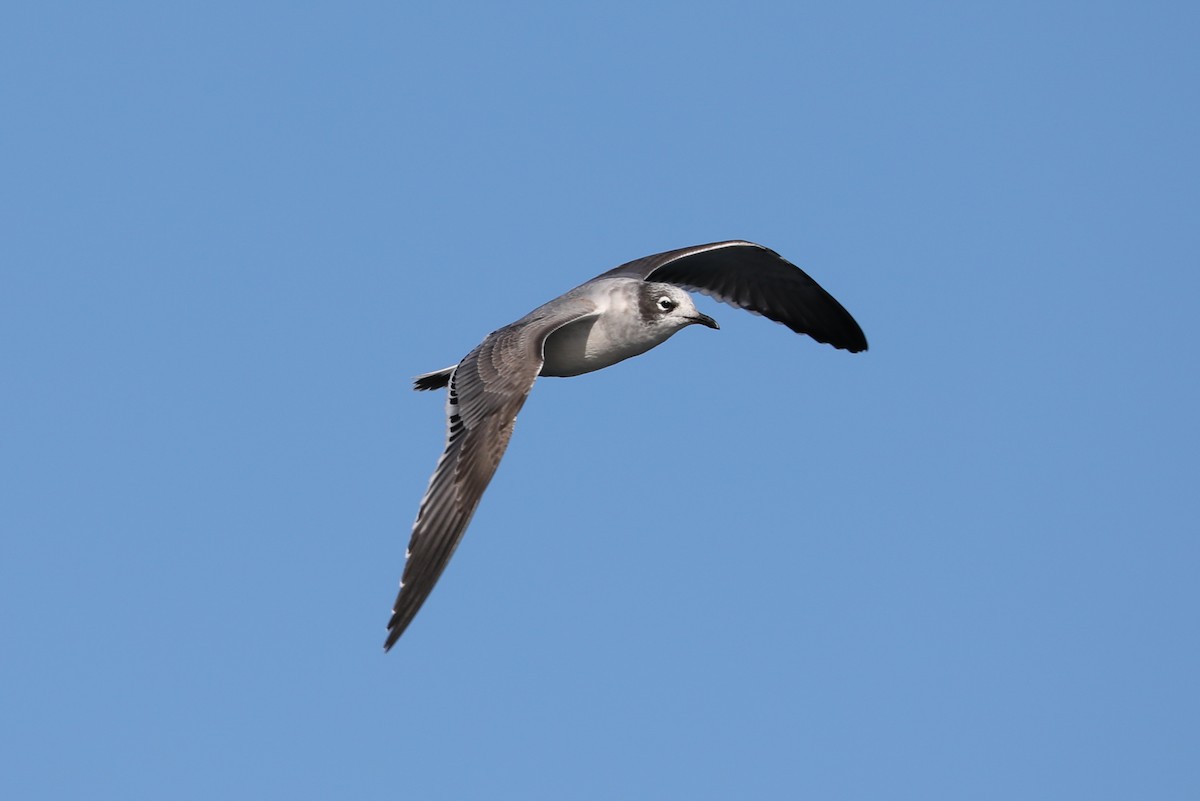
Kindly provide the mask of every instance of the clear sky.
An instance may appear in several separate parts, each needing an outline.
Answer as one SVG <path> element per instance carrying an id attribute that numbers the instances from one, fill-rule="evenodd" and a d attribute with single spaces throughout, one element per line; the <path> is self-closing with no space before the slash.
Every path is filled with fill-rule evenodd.
<path id="1" fill-rule="evenodd" d="M 1200 454 L 1195 324 L 1200 285 L 1200 6 L 1194 3 L 466 2 L 446 3 L 25 3 L 0 10 L 0 376 L 0 797 L 16 799 L 795 799 L 1200 799 Z M 538 381 L 501 468 L 449 570 L 395 651 L 380 650 L 413 516 L 444 439 L 443 397 L 409 392 L 410 376 L 454 363 L 489 332 L 620 261 L 726 237 L 757 240 L 804 267 L 854 314 L 871 340 L 867 354 L 837 352 L 760 318 L 702 299 L 723 330 L 690 328 L 650 354 L 587 377 Z"/>

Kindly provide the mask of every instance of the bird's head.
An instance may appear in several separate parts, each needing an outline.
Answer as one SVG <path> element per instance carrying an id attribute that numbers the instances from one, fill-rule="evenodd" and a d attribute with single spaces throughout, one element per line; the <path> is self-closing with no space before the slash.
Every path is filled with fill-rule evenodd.
<path id="1" fill-rule="evenodd" d="M 685 290 L 672 284 L 651 282 L 644 282 L 638 288 L 638 302 L 640 314 L 644 322 L 651 326 L 668 330 L 672 332 L 692 324 L 699 324 L 715 329 L 719 329 L 719 325 L 713 318 L 698 311 L 690 294 Z"/>

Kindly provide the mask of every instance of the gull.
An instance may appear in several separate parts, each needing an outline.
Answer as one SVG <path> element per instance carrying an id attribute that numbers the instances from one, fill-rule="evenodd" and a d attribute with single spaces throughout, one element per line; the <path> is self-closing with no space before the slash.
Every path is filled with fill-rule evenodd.
<path id="1" fill-rule="evenodd" d="M 694 323 L 718 330 L 717 321 L 697 310 L 688 289 L 783 324 L 795 332 L 853 353 L 868 349 L 862 330 L 843 306 L 800 269 L 766 247 L 748 241 L 732 240 L 683 248 L 636 259 L 597 276 L 492 333 L 456 365 L 415 377 L 414 390 L 446 389 L 447 442 L 419 506 L 384 648 L 389 651 L 413 620 L 452 557 L 509 442 L 517 416 L 538 376 L 570 377 L 598 370 L 650 350 Z"/>

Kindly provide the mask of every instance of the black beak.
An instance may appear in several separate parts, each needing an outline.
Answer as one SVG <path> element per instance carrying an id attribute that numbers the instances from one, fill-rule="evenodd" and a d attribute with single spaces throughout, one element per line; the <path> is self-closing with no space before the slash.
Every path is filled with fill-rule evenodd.
<path id="1" fill-rule="evenodd" d="M 701 324 L 712 329 L 719 330 L 720 326 L 715 319 L 702 313 L 697 312 L 695 316 L 688 318 L 697 323 Z"/>

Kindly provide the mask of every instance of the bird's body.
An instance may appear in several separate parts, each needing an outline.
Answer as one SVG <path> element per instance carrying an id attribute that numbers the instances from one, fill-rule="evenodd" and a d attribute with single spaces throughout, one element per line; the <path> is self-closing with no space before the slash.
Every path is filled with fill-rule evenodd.
<path id="1" fill-rule="evenodd" d="M 543 345 L 543 362 L 539 376 L 568 377 L 598 370 L 650 350 L 687 325 L 697 322 L 716 325 L 707 316 L 699 315 L 689 295 L 684 291 L 672 285 L 650 283 L 622 277 L 599 280 L 589 284 L 588 299 L 596 305 L 594 313 L 563 326 L 549 334 Z M 652 305 L 660 298 L 676 304 L 676 313 L 657 325 L 646 325 L 645 320 L 654 318 L 653 312 L 643 313 L 643 308 L 648 303 Z"/>
<path id="2" fill-rule="evenodd" d="M 683 328 L 695 324 L 718 328 L 716 321 L 698 311 L 686 289 L 692 289 L 785 324 L 793 330 L 855 353 L 868 347 L 860 328 L 846 310 L 802 271 L 767 248 L 745 241 L 728 241 L 670 251 L 632 261 L 599 276 L 532 311 L 523 318 L 490 334 L 457 365 L 416 377 L 414 387 L 420 390 L 447 387 L 448 442 L 432 477 L 415 522 L 385 648 L 393 646 L 429 594 L 457 546 L 508 443 L 517 414 L 538 375 L 568 377 L 598 370 L 652 349 Z"/>

